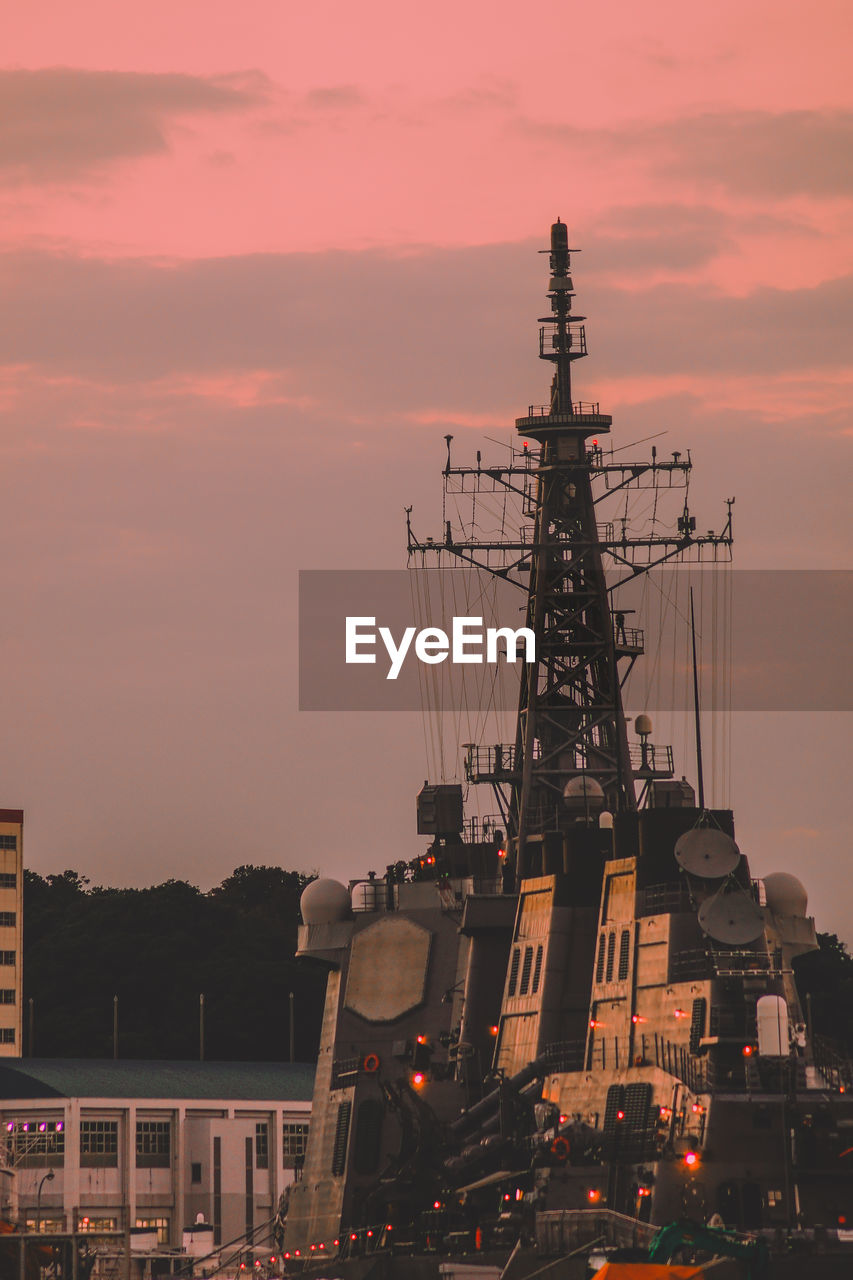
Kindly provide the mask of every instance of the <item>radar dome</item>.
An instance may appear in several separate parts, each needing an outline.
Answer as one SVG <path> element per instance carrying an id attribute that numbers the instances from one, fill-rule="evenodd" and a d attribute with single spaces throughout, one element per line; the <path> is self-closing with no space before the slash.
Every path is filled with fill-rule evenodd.
<path id="1" fill-rule="evenodd" d="M 569 809 L 581 811 L 588 809 L 597 811 L 603 808 L 605 800 L 604 791 L 596 779 L 585 775 L 579 775 L 570 779 L 564 787 L 563 796 L 564 801 Z"/>
<path id="2" fill-rule="evenodd" d="M 320 878 L 311 882 L 303 891 L 300 900 L 300 908 L 304 925 L 315 925 L 337 923 L 349 917 L 351 912 L 351 901 L 348 888 L 336 880 Z"/>
<path id="3" fill-rule="evenodd" d="M 763 879 L 767 906 L 775 915 L 806 917 L 808 898 L 806 889 L 798 878 L 788 873 L 781 872 L 768 875 Z"/>
<path id="4" fill-rule="evenodd" d="M 635 729 L 638 735 L 645 736 L 651 734 L 653 727 L 652 718 L 646 714 L 642 713 L 635 718 Z"/>

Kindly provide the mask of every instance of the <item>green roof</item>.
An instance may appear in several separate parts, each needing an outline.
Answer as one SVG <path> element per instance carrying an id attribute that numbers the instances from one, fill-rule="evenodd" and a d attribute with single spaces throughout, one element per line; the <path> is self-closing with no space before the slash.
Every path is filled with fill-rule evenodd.
<path id="1" fill-rule="evenodd" d="M 312 1099 L 315 1064 L 264 1062 L 222 1062 L 86 1059 L 26 1059 L 0 1059 L 0 1099 L 76 1097 L 181 1099 L 289 1102 L 306 1102 Z"/>

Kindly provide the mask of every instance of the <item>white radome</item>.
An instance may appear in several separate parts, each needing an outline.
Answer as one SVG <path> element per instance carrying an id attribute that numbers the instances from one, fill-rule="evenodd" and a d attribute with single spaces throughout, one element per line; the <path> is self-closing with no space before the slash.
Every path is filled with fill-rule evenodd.
<path id="1" fill-rule="evenodd" d="M 300 908 L 304 925 L 313 925 L 337 923 L 349 917 L 351 913 L 351 901 L 349 892 L 346 886 L 336 880 L 320 878 L 310 883 L 304 890 L 300 899 Z"/>
<path id="2" fill-rule="evenodd" d="M 767 906 L 774 915 L 806 917 L 808 902 L 807 892 L 801 881 L 791 873 L 779 872 L 763 877 Z"/>

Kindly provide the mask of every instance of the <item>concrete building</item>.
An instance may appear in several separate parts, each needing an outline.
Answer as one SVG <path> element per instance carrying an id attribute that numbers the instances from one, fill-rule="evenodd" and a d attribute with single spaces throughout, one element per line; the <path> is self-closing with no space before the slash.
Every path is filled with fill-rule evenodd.
<path id="1" fill-rule="evenodd" d="M 201 1217 L 210 1225 L 212 1247 L 225 1246 L 247 1235 L 260 1249 L 271 1246 L 270 1226 L 283 1192 L 300 1174 L 308 1133 L 314 1072 L 311 1064 L 128 1061 L 65 1059 L 20 1059 L 0 1064 L 0 1131 L 14 1175 L 20 1223 L 32 1231 L 108 1231 L 150 1228 L 162 1246 L 180 1248 L 184 1229 Z"/>
<path id="2" fill-rule="evenodd" d="M 21 1053 L 22 1035 L 22 933 L 23 911 L 23 811 L 14 809 L 0 809 L 0 1057 L 16 1057 Z"/>

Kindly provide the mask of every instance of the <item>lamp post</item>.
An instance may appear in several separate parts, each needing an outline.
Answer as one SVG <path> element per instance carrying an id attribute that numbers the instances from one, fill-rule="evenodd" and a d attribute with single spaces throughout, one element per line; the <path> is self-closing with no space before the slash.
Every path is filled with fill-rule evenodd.
<path id="1" fill-rule="evenodd" d="M 53 1180 L 55 1176 L 55 1171 L 51 1168 L 42 1177 L 39 1183 L 37 1194 L 36 1217 L 35 1227 L 37 1235 L 40 1232 L 40 1207 L 42 1191 L 45 1181 Z"/>

